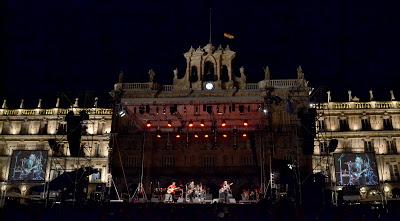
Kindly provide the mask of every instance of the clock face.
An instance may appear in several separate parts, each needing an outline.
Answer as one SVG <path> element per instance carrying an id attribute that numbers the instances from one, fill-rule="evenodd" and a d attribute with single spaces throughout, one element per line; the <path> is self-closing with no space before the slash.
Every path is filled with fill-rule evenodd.
<path id="1" fill-rule="evenodd" d="M 215 87 L 214 86 L 212 83 L 208 82 L 209 83 L 206 83 L 205 87 L 207 90 L 211 90 Z"/>

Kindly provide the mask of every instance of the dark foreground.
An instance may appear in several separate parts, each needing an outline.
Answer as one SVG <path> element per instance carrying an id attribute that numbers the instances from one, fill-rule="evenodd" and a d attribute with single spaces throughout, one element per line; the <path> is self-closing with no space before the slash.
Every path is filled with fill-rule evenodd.
<path id="1" fill-rule="evenodd" d="M 364 220 L 400 220 L 400 203 L 390 203 L 387 208 L 383 209 L 376 206 L 368 205 L 345 206 L 339 207 L 327 207 L 315 206 L 307 208 L 296 209 L 294 206 L 287 202 L 282 202 L 275 204 L 270 204 L 266 202 L 255 204 L 191 204 L 110 204 L 87 206 L 79 208 L 73 208 L 69 206 L 56 205 L 51 208 L 44 208 L 38 205 L 24 206 L 16 206 L 0 209 L 0 220 L 54 220 L 61 221 L 66 220 L 71 221 L 86 220 L 90 221 L 99 220 L 187 220 L 193 221 L 198 220 L 204 221 L 207 220 L 309 220 L 347 220 L 351 221 Z"/>

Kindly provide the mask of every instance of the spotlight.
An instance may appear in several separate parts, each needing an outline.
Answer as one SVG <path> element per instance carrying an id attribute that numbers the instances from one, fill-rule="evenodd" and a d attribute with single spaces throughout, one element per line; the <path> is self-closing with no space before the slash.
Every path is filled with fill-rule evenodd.
<path id="1" fill-rule="evenodd" d="M 161 138 L 161 131 L 159 130 L 157 130 L 156 135 L 157 138 Z"/>
<path id="2" fill-rule="evenodd" d="M 126 114 L 126 110 L 122 109 L 118 112 L 118 113 L 120 117 L 122 117 L 126 116 L 127 112 Z"/>
<path id="3" fill-rule="evenodd" d="M 205 125 L 204 120 L 201 120 L 200 125 L 202 127 L 206 126 Z"/>
<path id="4" fill-rule="evenodd" d="M 223 137 L 226 138 L 227 138 L 227 134 L 223 134 Z"/>
<path id="5" fill-rule="evenodd" d="M 222 122 L 221 126 L 224 127 L 226 126 L 226 121 L 224 120 L 222 120 Z"/>
<path id="6" fill-rule="evenodd" d="M 265 107 L 263 110 L 264 115 L 265 113 L 266 115 L 268 111 Z"/>
<path id="7" fill-rule="evenodd" d="M 245 133 L 242 134 L 243 137 L 247 137 L 247 134 Z"/>
<path id="8" fill-rule="evenodd" d="M 199 137 L 196 133 L 194 136 L 195 138 L 199 138 Z"/>
<path id="9" fill-rule="evenodd" d="M 204 137 L 207 138 L 210 136 L 207 134 L 205 134 Z"/>
<path id="10" fill-rule="evenodd" d="M 149 119 L 146 124 L 146 128 L 147 126 L 148 128 L 152 126 L 151 123 L 151 121 Z"/>
<path id="11" fill-rule="evenodd" d="M 244 120 L 243 124 L 244 126 L 248 126 L 248 121 L 246 120 Z"/>
<path id="12" fill-rule="evenodd" d="M 192 120 L 190 120 L 188 125 L 189 127 L 193 127 L 193 125 L 194 125 Z"/>
<path id="13" fill-rule="evenodd" d="M 176 138 L 180 138 L 181 137 L 179 133 L 178 135 L 177 133 Z"/>
<path id="14" fill-rule="evenodd" d="M 172 127 L 172 124 L 171 120 L 168 120 L 167 126 L 170 127 Z"/>

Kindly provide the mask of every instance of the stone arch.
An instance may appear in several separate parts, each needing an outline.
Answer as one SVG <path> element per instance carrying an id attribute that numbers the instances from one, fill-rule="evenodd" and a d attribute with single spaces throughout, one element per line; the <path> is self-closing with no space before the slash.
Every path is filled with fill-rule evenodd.
<path id="1" fill-rule="evenodd" d="M 223 65 L 221 70 L 221 74 L 220 78 L 221 82 L 228 82 L 230 80 L 229 75 L 228 67 L 225 65 Z"/>
<path id="2" fill-rule="evenodd" d="M 198 81 L 199 79 L 198 74 L 198 70 L 196 66 L 192 66 L 190 70 L 190 81 L 193 82 L 193 83 Z"/>
<path id="3" fill-rule="evenodd" d="M 215 66 L 213 62 L 209 60 L 208 60 L 204 62 L 203 75 L 203 81 L 214 81 L 218 80 L 218 78 L 216 74 Z"/>

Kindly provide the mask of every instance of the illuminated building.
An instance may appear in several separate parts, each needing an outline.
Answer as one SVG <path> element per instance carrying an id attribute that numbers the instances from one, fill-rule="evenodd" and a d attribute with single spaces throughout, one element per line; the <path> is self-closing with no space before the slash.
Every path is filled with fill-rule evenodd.
<path id="1" fill-rule="evenodd" d="M 27 195 L 31 193 L 30 189 L 35 186 L 40 185 L 52 180 L 60 174 L 82 167 L 92 167 L 98 169 L 100 172 L 89 177 L 89 192 L 95 191 L 95 188 L 106 183 L 109 165 L 108 157 L 109 153 L 109 135 L 111 128 L 112 109 L 97 108 L 97 98 L 95 104 L 92 108 L 79 108 L 77 98 L 72 108 L 60 108 L 60 99 L 57 99 L 57 103 L 54 108 L 43 108 L 41 99 L 36 108 L 24 108 L 23 100 L 18 109 L 8 108 L 5 100 L 0 110 L 0 182 L 2 193 L 18 195 L 18 194 Z M 67 140 L 67 124 L 65 120 L 66 114 L 72 110 L 77 114 L 84 109 L 89 115 L 89 120 L 82 122 L 87 129 L 82 132 L 81 144 L 84 156 L 80 157 L 71 157 Z M 13 153 L 24 155 L 31 155 L 31 153 L 39 153 L 42 158 L 40 162 L 45 162 L 41 170 L 44 172 L 37 177 L 22 177 L 21 173 L 22 163 L 13 161 Z M 52 140 L 58 147 L 57 152 L 49 147 Z M 19 172 L 20 178 L 14 175 Z M 29 159 L 22 164 L 27 165 Z"/>
<path id="2" fill-rule="evenodd" d="M 272 153 L 274 159 L 284 159 L 294 161 L 304 161 L 301 144 L 297 133 L 300 123 L 297 112 L 308 109 L 308 98 L 309 90 L 301 66 L 297 70 L 297 79 L 287 79 L 271 80 L 268 67 L 264 69 L 265 78 L 256 83 L 247 83 L 245 69 L 234 70 L 232 64 L 236 53 L 229 48 L 215 47 L 208 43 L 205 47 L 191 48 L 184 55 L 186 62 L 186 68 L 181 75 L 177 69 L 173 70 L 173 85 L 162 85 L 155 82 L 155 71 L 149 70 L 149 81 L 144 83 L 124 83 L 121 77 L 111 93 L 114 97 L 116 112 L 123 110 L 127 112 L 127 117 L 115 117 L 113 131 L 116 135 L 113 148 L 113 175 L 120 190 L 126 194 L 129 185 L 132 197 L 135 185 L 140 182 L 142 171 L 144 187 L 148 190 L 166 186 L 173 181 L 184 183 L 191 179 L 211 187 L 216 187 L 225 179 L 235 183 L 233 189 L 238 191 L 245 185 L 261 186 L 269 182 L 269 157 Z M 128 183 L 124 183 L 124 172 Z M 152 122 L 149 127 L 146 122 Z"/>
<path id="3" fill-rule="evenodd" d="M 348 102 L 337 102 L 331 101 L 331 95 L 328 91 L 328 102 L 318 104 L 314 104 L 317 109 L 317 120 L 316 118 L 317 134 L 314 145 L 313 166 L 315 173 L 321 172 L 329 177 L 332 182 L 332 188 L 341 189 L 347 186 L 353 186 L 359 189 L 362 197 L 367 190 L 384 192 L 386 197 L 392 197 L 392 188 L 400 188 L 400 154 L 400 102 L 396 101 L 392 90 L 390 93 L 390 101 L 375 101 L 371 90 L 369 93 L 370 97 L 370 101 L 361 101 L 356 97 L 352 97 L 351 91 L 348 91 Z M 355 173 L 356 157 L 359 157 L 359 161 L 363 160 L 363 163 L 375 164 L 376 168 L 375 175 L 377 179 L 368 177 L 366 166 L 363 165 L 360 172 Z M 331 144 L 332 140 L 337 140 L 337 143 Z M 329 147 L 334 152 L 330 154 Z M 365 180 L 357 180 L 358 177 Z M 346 158 L 341 159 L 341 156 Z"/>

